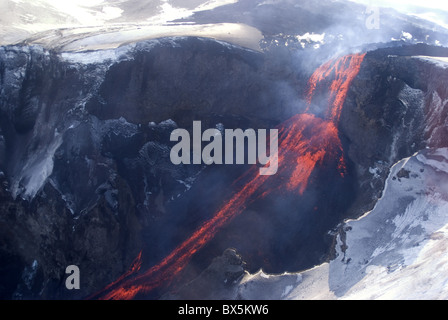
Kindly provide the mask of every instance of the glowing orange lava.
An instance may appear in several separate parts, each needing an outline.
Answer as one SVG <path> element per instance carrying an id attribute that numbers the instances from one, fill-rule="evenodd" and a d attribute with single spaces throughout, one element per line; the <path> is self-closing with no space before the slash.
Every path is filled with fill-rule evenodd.
<path id="1" fill-rule="evenodd" d="M 345 102 L 348 91 L 352 82 L 358 74 L 362 63 L 365 57 L 365 54 L 352 54 L 343 57 L 337 60 L 327 62 L 316 70 L 310 78 L 308 84 L 308 89 L 306 97 L 307 101 L 310 107 L 311 105 L 314 93 L 319 83 L 323 82 L 324 80 L 333 79 L 329 87 L 330 91 L 329 104 L 327 118 L 338 124 L 344 102 Z"/>
<path id="2" fill-rule="evenodd" d="M 260 176 L 258 168 L 254 167 L 238 180 L 245 182 L 211 219 L 207 221 L 161 262 L 143 273 L 139 273 L 141 268 L 141 253 L 127 273 L 94 296 L 97 298 L 127 300 L 135 298 L 138 294 L 144 294 L 164 285 L 168 285 L 183 269 L 195 254 L 205 246 L 223 226 L 227 225 L 231 220 L 240 214 L 255 200 L 263 198 L 276 191 L 286 191 L 303 195 L 307 188 L 310 178 L 316 167 L 321 166 L 326 162 L 337 163 L 337 170 L 342 177 L 346 172 L 346 166 L 337 126 L 346 96 L 351 83 L 359 72 L 364 55 L 349 55 L 334 61 L 331 61 L 321 66 L 310 78 L 307 99 L 310 106 L 315 91 L 320 82 L 332 80 L 330 87 L 330 98 L 327 119 L 322 119 L 310 114 L 304 114 L 296 115 L 279 126 L 279 152 L 278 156 L 279 170 L 276 176 Z"/>

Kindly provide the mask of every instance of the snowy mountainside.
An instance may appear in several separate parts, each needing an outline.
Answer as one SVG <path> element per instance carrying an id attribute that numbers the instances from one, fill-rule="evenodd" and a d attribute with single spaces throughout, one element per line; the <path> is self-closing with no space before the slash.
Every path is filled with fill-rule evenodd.
<path id="1" fill-rule="evenodd" d="M 448 186 L 446 182 L 448 171 L 448 150 L 444 148 L 435 150 L 428 149 L 400 162 L 393 167 L 385 188 L 383 196 L 378 202 L 374 210 L 358 220 L 347 222 L 344 227 L 345 235 L 338 238 L 338 257 L 330 265 L 329 287 L 338 297 L 352 299 L 446 299 L 448 292 L 447 282 L 441 279 L 446 279 L 447 268 L 446 247 L 448 239 Z"/>
<path id="2" fill-rule="evenodd" d="M 256 50 L 275 47 L 318 48 L 324 45 L 335 47 L 351 47 L 371 43 L 389 42 L 426 43 L 434 45 L 448 45 L 448 30 L 440 25 L 425 19 L 386 8 L 380 8 L 381 25 L 378 30 L 370 30 L 365 26 L 368 15 L 366 5 L 341 0 L 335 1 L 325 0 L 316 5 L 315 1 L 305 0 L 285 0 L 273 1 L 251 0 L 238 1 L 234 0 L 191 0 L 187 1 L 169 0 L 146 1 L 136 0 L 97 0 L 93 1 L 77 0 L 66 2 L 51 0 L 3 0 L 0 4 L 0 9 L 9 13 L 0 19 L 0 44 L 5 45 L 21 43 L 41 45 L 49 49 L 64 51 L 83 51 L 113 48 L 139 41 L 171 36 L 197 36 L 208 37 L 232 43 Z"/>

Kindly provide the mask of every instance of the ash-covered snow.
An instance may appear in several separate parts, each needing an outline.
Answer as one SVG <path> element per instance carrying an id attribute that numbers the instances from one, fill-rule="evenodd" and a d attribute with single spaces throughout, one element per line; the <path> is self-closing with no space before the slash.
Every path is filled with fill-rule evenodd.
<path id="1" fill-rule="evenodd" d="M 338 258 L 330 263 L 330 288 L 339 298 L 360 299 L 434 299 L 445 297 L 448 291 L 444 284 L 448 268 L 435 270 L 430 266 L 440 264 L 445 258 L 437 256 L 426 256 L 426 251 L 432 250 L 448 240 L 440 232 L 448 226 L 448 185 L 446 181 L 448 173 L 448 149 L 426 150 L 408 159 L 403 160 L 394 166 L 387 181 L 383 196 L 372 211 L 359 220 L 346 222 L 346 239 L 344 243 L 339 237 L 337 246 Z M 430 287 L 434 288 L 439 287 L 440 290 L 429 290 Z M 344 252 L 341 246 L 348 247 Z M 436 240 L 432 240 L 437 233 Z"/>
<path id="2" fill-rule="evenodd" d="M 135 46 L 135 44 L 130 44 L 113 49 L 93 51 L 69 52 L 61 52 L 61 58 L 66 61 L 71 63 L 88 64 L 96 64 L 108 62 L 113 63 L 132 59 L 130 53 Z"/>
<path id="3" fill-rule="evenodd" d="M 279 276 L 267 275 L 262 270 L 257 273 L 252 275 L 247 274 L 239 281 L 238 295 L 246 300 L 250 300 L 283 299 L 289 295 L 296 285 L 302 281 L 302 276 L 294 274 L 284 274 Z"/>
<path id="4" fill-rule="evenodd" d="M 337 256 L 334 260 L 304 272 L 293 274 L 262 276 L 262 272 L 252 275 L 246 275 L 240 282 L 238 292 L 243 299 L 259 298 L 282 299 L 429 299 L 448 299 L 448 257 L 446 253 L 448 246 L 448 149 L 427 149 L 399 162 L 392 168 L 382 196 L 373 210 L 357 220 L 347 221 L 342 228 L 345 233 L 338 236 L 336 248 Z"/>
<path id="5" fill-rule="evenodd" d="M 53 159 L 56 151 L 62 143 L 62 134 L 55 132 L 54 138 L 46 148 L 42 147 L 29 155 L 27 160 L 23 162 L 23 166 L 20 171 L 15 174 L 12 178 L 12 184 L 11 193 L 14 198 L 21 196 L 27 200 L 33 199 L 46 183 L 53 171 L 54 160 Z"/>
<path id="6" fill-rule="evenodd" d="M 441 68 L 446 69 L 448 68 L 448 57 L 439 57 L 421 56 L 416 56 L 413 58 L 417 58 L 421 60 L 429 62 Z"/>
<path id="7" fill-rule="evenodd" d="M 31 1 L 17 0 L 4 0 L 0 7 L 7 12 L 0 23 L 0 43 L 4 44 L 17 43 L 21 42 L 28 38 L 33 38 L 37 35 L 44 34 L 40 41 L 56 41 L 65 42 L 64 36 L 69 33 L 68 42 L 72 41 L 71 34 L 72 30 L 81 29 L 88 29 L 94 33 L 94 28 L 106 31 L 112 28 L 126 28 L 127 26 L 144 25 L 154 26 L 163 25 L 172 20 L 188 17 L 198 11 L 211 10 L 223 5 L 235 3 L 235 0 L 192 1 L 195 3 L 186 3 L 182 1 L 154 0 L 150 1 L 136 0 L 122 0 L 118 1 L 100 0 L 89 1 L 81 0 L 62 1 L 54 0 L 35 0 Z M 141 10 L 130 10 L 131 5 Z M 89 33 L 80 31 L 85 35 Z"/>

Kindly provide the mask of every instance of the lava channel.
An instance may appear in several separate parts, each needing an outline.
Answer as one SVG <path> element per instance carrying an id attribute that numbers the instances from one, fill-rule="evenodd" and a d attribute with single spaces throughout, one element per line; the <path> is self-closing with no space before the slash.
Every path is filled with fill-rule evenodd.
<path id="1" fill-rule="evenodd" d="M 141 273 L 141 253 L 135 261 L 129 271 L 95 295 L 90 298 L 109 300 L 132 300 L 138 295 L 145 295 L 157 288 L 169 285 L 185 267 L 196 253 L 200 250 L 226 225 L 234 218 L 242 213 L 251 203 L 272 193 L 278 191 L 295 193 L 302 195 L 306 191 L 311 174 L 326 161 L 336 161 L 339 174 L 344 177 L 346 173 L 346 166 L 342 144 L 339 138 L 338 125 L 343 105 L 352 82 L 359 72 L 365 54 L 352 54 L 326 63 L 317 69 L 309 79 L 307 95 L 308 109 L 309 111 L 317 87 L 329 84 L 329 92 L 328 111 L 324 119 L 308 113 L 296 115 L 279 126 L 279 151 L 278 156 L 279 170 L 276 176 L 261 176 L 257 167 L 253 167 L 240 178 L 239 182 L 246 181 L 221 208 L 217 211 L 213 217 L 202 225 L 187 239 L 158 264 Z"/>

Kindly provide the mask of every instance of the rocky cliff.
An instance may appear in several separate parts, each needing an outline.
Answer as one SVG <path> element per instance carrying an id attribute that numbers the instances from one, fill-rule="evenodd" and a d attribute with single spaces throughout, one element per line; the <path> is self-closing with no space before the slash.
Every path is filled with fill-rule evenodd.
<path id="1" fill-rule="evenodd" d="M 181 38 L 152 41 L 110 51 L 73 54 L 62 54 L 35 47 L 8 46 L 0 48 L 0 110 L 1 114 L 0 165 L 2 181 L 1 221 L 2 235 L 2 293 L 4 298 L 43 298 L 73 296 L 63 290 L 65 266 L 75 263 L 84 271 L 81 289 L 75 297 L 85 297 L 114 279 L 123 272 L 143 247 L 142 236 L 161 242 L 161 248 L 152 252 L 155 260 L 166 253 L 162 230 L 185 223 L 194 225 L 204 212 L 191 216 L 179 209 L 186 203 L 175 199 L 192 199 L 192 195 L 185 196 L 203 170 L 202 166 L 176 167 L 169 160 L 170 134 L 177 127 L 191 128 L 193 120 L 202 120 L 204 125 L 243 128 L 271 127 L 286 115 L 283 106 L 290 102 L 277 93 L 277 80 L 290 77 L 283 70 L 273 70 L 261 54 L 210 40 L 195 38 Z M 22 283 L 32 267 L 36 269 L 32 286 Z M 221 182 L 213 183 L 213 177 L 222 174 L 213 172 L 201 183 L 217 185 L 218 191 Z M 202 192 L 200 187 L 195 194 Z"/>
<path id="2" fill-rule="evenodd" d="M 213 213 L 232 191 L 231 184 L 248 168 L 238 167 L 228 170 L 218 166 L 174 166 L 169 160 L 170 132 L 178 127 L 191 129 L 192 120 L 201 120 L 208 128 L 271 128 L 305 110 L 304 96 L 310 68 L 302 68 L 298 56 L 286 50 L 261 53 L 202 38 L 170 38 L 124 46 L 113 50 L 72 53 L 53 52 L 34 46 L 9 46 L 0 48 L 0 269 L 0 291 L 3 298 L 83 298 L 97 291 L 124 273 L 140 250 L 145 250 L 144 266 L 154 265 Z M 190 279 L 201 273 L 211 261 L 228 247 L 239 248 L 251 271 L 263 268 L 278 272 L 304 269 L 329 259 L 333 246 L 328 232 L 345 218 L 358 216 L 373 208 L 382 191 L 392 164 L 427 147 L 445 147 L 447 90 L 445 86 L 447 74 L 444 62 L 427 56 L 448 56 L 443 49 L 420 45 L 401 48 L 380 49 L 368 52 L 358 75 L 351 85 L 342 113 L 339 127 L 340 137 L 349 160 L 349 177 L 330 191 L 326 169 L 319 173 L 306 201 L 292 195 L 287 197 L 287 206 L 274 202 L 261 202 L 249 208 L 242 217 L 223 231 L 193 262 L 185 278 Z M 65 267 L 73 264 L 82 270 L 81 290 L 74 294 L 64 288 Z M 219 261 L 233 259 L 228 251 L 224 258 L 215 262 L 215 270 L 220 270 Z M 234 278 L 241 272 L 236 259 L 235 266 Z M 309 214 L 317 210 L 321 216 Z M 323 61 L 313 61 L 317 67 Z"/>

